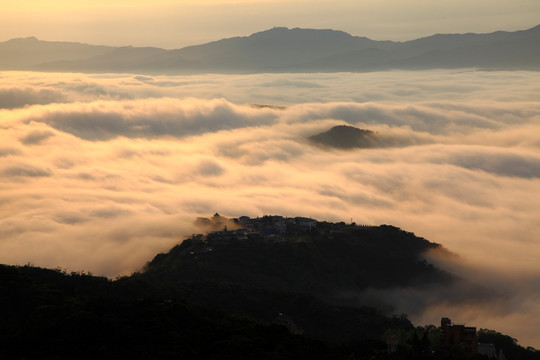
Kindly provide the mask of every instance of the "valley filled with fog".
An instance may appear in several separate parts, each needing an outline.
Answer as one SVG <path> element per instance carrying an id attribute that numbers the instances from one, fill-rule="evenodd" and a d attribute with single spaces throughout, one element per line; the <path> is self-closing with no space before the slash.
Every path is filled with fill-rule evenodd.
<path id="1" fill-rule="evenodd" d="M 490 300 L 488 306 L 456 306 L 438 299 L 422 310 L 411 306 L 416 296 L 429 297 L 429 293 L 417 294 L 398 288 L 391 294 L 415 323 L 436 323 L 443 314 L 480 327 L 497 328 L 520 339 L 520 343 L 540 346 L 540 338 L 534 334 L 540 317 L 540 293 L 538 261 L 540 254 L 540 72 L 490 72 L 461 69 L 447 70 L 344 73 L 162 76 L 12 72 L 0 72 L 0 262 L 87 271 L 111 277 L 140 270 L 149 259 L 198 231 L 193 220 L 216 212 L 229 217 L 275 214 L 372 225 L 391 224 L 438 243 L 457 255 L 451 262 L 432 254 L 430 260 L 477 283 L 497 290 L 501 296 Z M 337 149 L 311 142 L 309 137 L 343 124 L 370 131 L 377 135 L 376 147 Z"/>

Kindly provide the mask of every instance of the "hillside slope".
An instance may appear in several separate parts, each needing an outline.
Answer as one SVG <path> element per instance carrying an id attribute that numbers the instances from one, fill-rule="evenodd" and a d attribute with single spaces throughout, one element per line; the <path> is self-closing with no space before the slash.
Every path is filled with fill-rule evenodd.
<path id="1" fill-rule="evenodd" d="M 366 300 L 362 295 L 366 289 L 423 288 L 436 287 L 443 290 L 464 280 L 437 268 L 425 260 L 424 253 L 441 246 L 388 225 L 370 227 L 339 223 L 317 222 L 311 219 L 270 216 L 254 219 L 240 218 L 237 223 L 217 215 L 206 221 L 223 226 L 243 226 L 234 230 L 213 231 L 206 236 L 198 235 L 184 241 L 165 254 L 159 254 L 150 262 L 142 273 L 134 274 L 128 281 L 141 281 L 157 288 L 152 291 L 163 292 L 169 296 L 266 321 L 271 320 L 279 311 L 290 314 L 313 336 L 330 341 L 346 341 L 355 336 L 363 337 L 372 336 L 390 324 L 382 314 L 391 314 L 396 311 L 392 304 L 381 299 Z M 327 311 L 333 306 L 343 307 L 341 312 Z M 367 317 L 371 319 L 363 325 L 360 319 Z M 325 323 L 334 325 L 330 331 Z"/>
<path id="2" fill-rule="evenodd" d="M 439 245 L 392 226 L 359 226 L 352 224 L 320 222 L 305 218 L 286 218 L 279 216 L 229 219 L 216 215 L 210 219 L 198 218 L 197 224 L 211 230 L 207 235 L 196 235 L 150 261 L 144 271 L 114 280 L 83 273 L 70 274 L 57 270 L 0 265 L 0 357 L 5 358 L 142 358 L 245 359 L 258 358 L 277 359 L 288 358 L 313 359 L 370 358 L 385 351 L 384 334 L 401 333 L 405 338 L 398 348 L 402 358 L 439 358 L 435 351 L 430 356 L 415 353 L 414 341 L 416 330 L 404 314 L 387 316 L 380 309 L 355 303 L 336 295 L 352 289 L 407 287 L 421 288 L 439 285 L 446 289 L 463 280 L 428 263 L 424 257 L 425 252 L 440 249 Z M 484 329 L 481 336 L 492 341 L 515 359 L 538 359 L 540 353 L 520 347 L 510 337 Z M 431 345 L 436 352 L 436 342 Z"/>

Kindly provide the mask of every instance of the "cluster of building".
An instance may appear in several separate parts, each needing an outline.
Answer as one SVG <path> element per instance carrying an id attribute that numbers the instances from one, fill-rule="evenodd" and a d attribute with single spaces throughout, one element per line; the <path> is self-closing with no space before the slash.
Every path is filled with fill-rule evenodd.
<path id="1" fill-rule="evenodd" d="M 193 239 L 204 240 L 208 242 L 226 242 L 232 240 L 253 240 L 271 242 L 275 243 L 286 242 L 286 238 L 287 234 L 297 234 L 300 232 L 314 232 L 325 231 L 326 235 L 329 239 L 333 239 L 335 235 L 349 231 L 351 227 L 358 228 L 372 228 L 375 226 L 367 225 L 358 225 L 351 220 L 351 223 L 340 222 L 336 223 L 320 223 L 312 218 L 300 217 L 286 217 L 275 215 L 266 215 L 262 217 L 251 218 L 247 216 L 241 216 L 238 218 L 227 218 L 215 213 L 212 218 L 199 218 L 194 222 L 201 230 L 206 231 L 208 235 L 197 234 L 193 235 Z"/>
<path id="2" fill-rule="evenodd" d="M 243 227 L 252 231 L 260 232 L 264 234 L 268 233 L 285 234 L 289 226 L 296 226 L 303 230 L 308 230 L 308 231 L 316 229 L 317 225 L 317 221 L 311 218 L 299 217 L 289 218 L 276 215 L 271 216 L 266 216 L 254 218 L 251 218 L 247 216 L 242 216 L 237 219 L 232 219 Z"/>
<path id="3" fill-rule="evenodd" d="M 433 327 L 430 331 L 437 331 L 440 335 L 440 345 L 430 348 L 434 353 L 438 350 L 443 352 L 451 352 L 456 349 L 461 349 L 464 353 L 466 357 L 471 357 L 477 354 L 484 355 L 491 359 L 506 359 L 501 349 L 497 353 L 496 345 L 489 343 L 479 343 L 476 327 L 465 326 L 464 324 L 453 324 L 450 318 L 444 317 L 441 320 L 441 325 L 438 329 Z M 386 341 L 389 353 L 395 353 L 398 349 L 400 341 L 405 341 L 394 333 L 386 336 Z"/>
<path id="4" fill-rule="evenodd" d="M 466 355 L 471 355 L 478 354 L 485 355 L 489 358 L 493 358 L 504 359 L 505 357 L 501 350 L 497 353 L 495 345 L 490 343 L 479 343 L 477 334 L 476 327 L 468 327 L 463 324 L 453 324 L 450 318 L 444 317 L 441 320 L 441 346 L 448 349 L 454 346 L 458 346 L 464 349 Z"/>
<path id="5" fill-rule="evenodd" d="M 476 327 L 468 327 L 463 324 L 453 324 L 450 318 L 444 317 L 441 320 L 441 347 L 446 348 L 450 348 L 454 346 L 459 346 L 463 348 L 466 354 L 478 354 L 478 339 L 476 329 Z"/>
<path id="6" fill-rule="evenodd" d="M 194 234 L 192 238 L 195 240 L 205 240 L 209 245 L 213 245 L 217 243 L 224 243 L 235 240 L 240 241 L 254 240 L 277 243 L 287 242 L 286 236 L 288 229 L 294 228 L 303 231 L 314 231 L 317 227 L 317 220 L 302 217 L 288 218 L 281 216 L 267 216 L 252 218 L 246 216 L 230 219 L 225 218 L 216 213 L 211 219 L 201 218 L 197 219 L 197 224 L 213 229 L 220 229 L 210 232 L 205 236 L 201 234 Z"/>

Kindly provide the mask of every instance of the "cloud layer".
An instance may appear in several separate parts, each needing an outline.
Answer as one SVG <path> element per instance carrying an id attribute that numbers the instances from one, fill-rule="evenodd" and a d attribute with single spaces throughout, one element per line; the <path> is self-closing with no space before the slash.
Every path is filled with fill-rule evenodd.
<path id="1" fill-rule="evenodd" d="M 474 325 L 505 330 L 525 344 L 540 346 L 540 339 L 525 330 L 540 321 L 540 311 L 536 306 L 540 291 L 535 284 L 540 272 L 536 259 L 540 258 L 540 139 L 540 74 L 525 72 L 426 71 L 355 74 L 328 74 L 148 77 L 109 74 L 95 75 L 4 72 L 0 93 L 12 95 L 0 98 L 0 263 L 25 264 L 90 271 L 112 277 L 139 269 L 159 251 L 166 251 L 185 236 L 195 232 L 194 219 L 217 212 L 227 216 L 278 214 L 371 224 L 390 223 L 442 244 L 460 256 L 460 262 L 440 265 L 497 289 L 505 298 L 485 311 L 475 311 L 474 305 L 461 308 L 435 298 L 424 311 L 414 310 L 414 321 L 436 323 L 443 314 Z M 307 138 L 338 125 L 349 125 L 370 130 L 394 142 L 392 147 L 342 150 L 314 146 Z M 401 288 L 399 299 L 417 296 Z M 408 311 L 404 300 L 394 304 Z"/>

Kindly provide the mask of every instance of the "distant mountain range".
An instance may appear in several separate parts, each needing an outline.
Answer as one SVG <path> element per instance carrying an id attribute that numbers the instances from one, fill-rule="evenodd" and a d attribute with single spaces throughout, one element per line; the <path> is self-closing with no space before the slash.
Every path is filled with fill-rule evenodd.
<path id="1" fill-rule="evenodd" d="M 183 74 L 212 72 L 219 73 L 303 72 L 377 71 L 395 69 L 410 69 L 415 70 L 471 67 L 489 70 L 540 70 L 540 24 L 530 29 L 512 32 L 499 31 L 486 34 L 438 34 L 405 42 L 377 41 L 334 30 L 322 30 L 278 27 L 243 37 L 234 37 L 199 45 L 170 50 L 151 47 L 117 47 L 90 45 L 78 43 L 41 41 L 34 37 L 14 39 L 0 43 L 0 70 L 24 70 L 70 72 L 121 72 L 155 74 Z"/>

